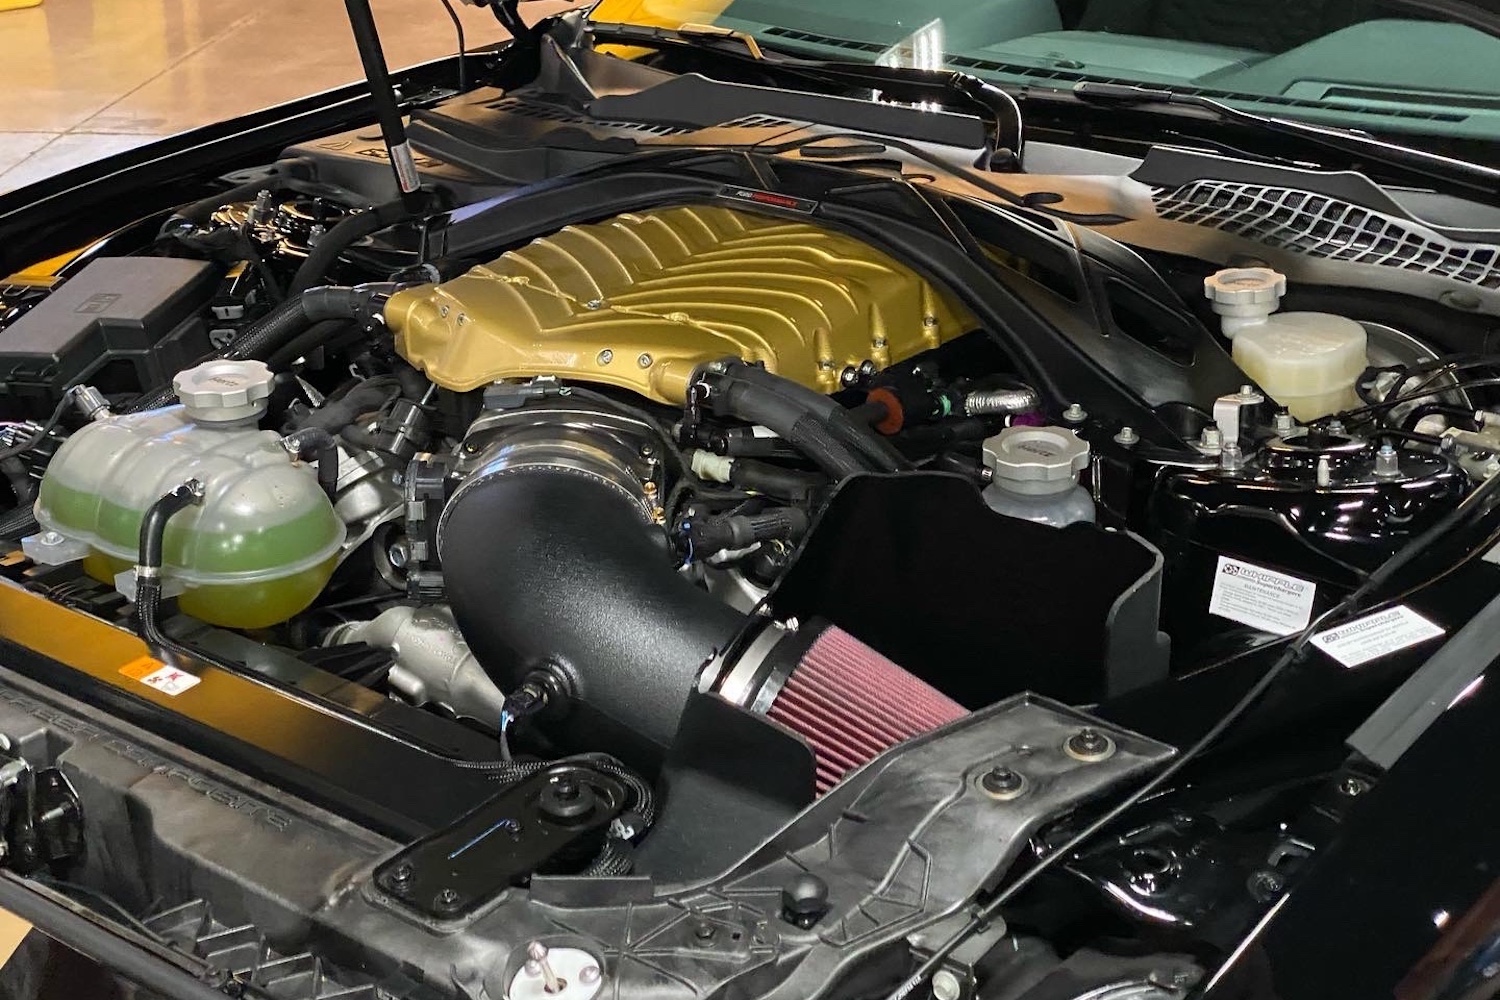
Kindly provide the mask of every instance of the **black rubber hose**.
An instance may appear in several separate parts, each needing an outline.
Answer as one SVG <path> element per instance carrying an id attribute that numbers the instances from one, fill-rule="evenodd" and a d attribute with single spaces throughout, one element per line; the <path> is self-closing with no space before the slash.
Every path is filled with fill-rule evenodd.
<path id="1" fill-rule="evenodd" d="M 731 359 L 713 377 L 714 390 L 709 400 L 715 412 L 767 426 L 839 479 L 864 471 L 888 472 L 911 468 L 910 463 L 870 428 L 858 426 L 836 400 L 758 367 Z"/>
<path id="2" fill-rule="evenodd" d="M 790 500 L 806 502 L 816 492 L 827 485 L 827 479 L 815 473 L 787 469 L 768 463 L 739 458 L 730 465 L 729 483 L 736 487 Z"/>
<path id="3" fill-rule="evenodd" d="M 398 200 L 378 205 L 367 210 L 345 216 L 320 238 L 299 267 L 288 290 L 289 298 L 324 282 L 330 270 L 340 255 L 360 240 L 412 216 L 403 201 Z"/>
<path id="4" fill-rule="evenodd" d="M 265 360 L 313 325 L 328 320 L 367 322 L 374 318 L 392 287 L 388 285 L 363 285 L 355 287 L 327 286 L 310 289 L 281 303 L 265 316 L 246 327 L 234 341 L 211 356 L 210 360 Z M 125 412 L 139 412 L 169 405 L 175 397 L 175 391 L 170 385 L 135 399 Z"/>
<path id="5" fill-rule="evenodd" d="M 30 506 L 17 508 L 0 517 L 0 538 L 11 539 L 16 539 L 35 534 L 39 529 L 39 525 L 34 516 Z"/>
<path id="6" fill-rule="evenodd" d="M 679 718 L 703 665 L 730 643 L 747 619 L 678 575 L 665 531 L 647 521 L 640 506 L 605 480 L 538 466 L 470 480 L 448 503 L 438 528 L 438 544 L 450 603 L 459 627 L 479 661 L 504 690 L 514 690 L 538 667 L 560 674 L 571 690 L 564 716 L 550 723 L 550 733 L 566 746 L 605 749 L 627 760 L 659 760 L 675 734 Z"/>
<path id="7" fill-rule="evenodd" d="M 288 435 L 283 442 L 288 451 L 305 461 L 312 460 L 316 462 L 318 484 L 331 501 L 336 498 L 339 473 L 339 457 L 338 442 L 328 430 L 317 426 L 308 426 Z"/>
<path id="8" fill-rule="evenodd" d="M 182 510 L 202 502 L 204 490 L 199 480 L 189 480 L 160 498 L 147 510 L 140 528 L 138 558 L 136 568 L 136 615 L 142 636 L 150 646 L 192 657 L 199 656 L 196 652 L 177 643 L 161 630 L 158 619 L 161 594 L 160 570 L 163 563 L 165 530 L 170 519 Z"/>
<path id="9" fill-rule="evenodd" d="M 37 487 L 25 463 L 15 456 L 9 456 L 0 460 L 0 474 L 3 474 L 15 497 L 15 505 L 16 509 L 29 508 L 36 497 Z"/>
<path id="10" fill-rule="evenodd" d="M 358 384 L 342 395 L 327 401 L 300 419 L 301 429 L 321 429 L 333 434 L 338 434 L 355 422 L 360 416 L 381 410 L 402 392 L 400 388 L 391 378 L 367 380 Z"/>
<path id="11" fill-rule="evenodd" d="M 262 190 L 276 191 L 282 179 L 278 172 L 253 181 L 249 181 L 191 203 L 177 210 L 163 228 L 168 231 L 176 224 L 183 221 L 198 225 L 206 224 L 215 211 L 227 205 L 255 199 Z"/>
<path id="12" fill-rule="evenodd" d="M 806 512 L 796 507 L 775 507 L 751 515 L 727 514 L 693 520 L 688 533 L 696 552 L 700 555 L 745 548 L 755 543 L 777 539 L 795 541 L 805 534 L 809 520 Z"/>
<path id="13" fill-rule="evenodd" d="M 767 427 L 798 450 L 836 480 L 871 470 L 868 461 L 834 437 L 828 430 L 824 421 L 801 405 L 755 384 L 730 379 L 718 382 L 709 399 L 716 415 L 733 417 Z"/>

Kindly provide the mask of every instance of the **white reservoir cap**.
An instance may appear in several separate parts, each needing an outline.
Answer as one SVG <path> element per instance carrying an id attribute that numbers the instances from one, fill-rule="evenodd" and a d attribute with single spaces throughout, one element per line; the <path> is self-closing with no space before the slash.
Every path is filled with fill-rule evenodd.
<path id="1" fill-rule="evenodd" d="M 178 373 L 172 382 L 179 399 L 194 420 L 207 423 L 239 421 L 257 417 L 265 412 L 274 377 L 267 365 L 259 360 L 213 360 Z"/>
<path id="2" fill-rule="evenodd" d="M 1287 277 L 1272 269 L 1262 267 L 1222 269 L 1204 280 L 1205 295 L 1218 315 L 1235 319 L 1260 319 L 1276 311 L 1287 288 Z M 1225 334 L 1233 338 L 1237 330 L 1234 324 L 1225 324 Z"/>
<path id="3" fill-rule="evenodd" d="M 1045 495 L 1065 491 L 1076 485 L 1079 473 L 1088 465 L 1090 451 L 1089 444 L 1068 428 L 1014 426 L 983 442 L 984 464 L 991 469 L 996 483 L 1013 492 L 1034 495 Z"/>

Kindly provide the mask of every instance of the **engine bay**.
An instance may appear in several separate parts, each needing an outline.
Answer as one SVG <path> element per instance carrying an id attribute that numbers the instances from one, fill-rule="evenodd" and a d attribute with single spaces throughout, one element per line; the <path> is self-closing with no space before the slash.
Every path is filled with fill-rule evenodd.
<path id="1" fill-rule="evenodd" d="M 596 49 L 581 18 L 559 17 L 538 40 L 534 71 L 426 101 L 407 122 L 420 191 L 400 192 L 387 149 L 368 125 L 299 142 L 208 191 L 102 237 L 55 273 L 0 282 L 0 463 L 11 497 L 0 523 L 0 728 L 11 752 L 71 787 L 29 864 L 121 901 L 140 932 L 285 997 L 884 996 L 916 967 L 943 1000 L 1104 996 L 1089 990 L 1134 983 L 1133 997 L 1181 997 L 1209 977 L 1378 777 L 1344 738 L 1495 591 L 1490 484 L 1500 470 L 1494 275 L 1472 265 L 1500 236 L 1431 225 L 1384 195 L 1361 211 L 1461 254 L 1388 267 L 1217 224 L 1182 207 L 1193 183 L 1282 185 L 1323 206 L 1356 195 L 1307 171 L 1161 147 L 1120 175 L 1092 151 L 1016 141 L 987 117 L 712 79 L 663 58 L 627 61 Z M 1092 835 L 1133 787 L 1136 823 Z M 1386 629 L 1388 641 L 1345 653 L 1353 627 Z M 1177 760 L 1191 777 L 1141 790 Z"/>

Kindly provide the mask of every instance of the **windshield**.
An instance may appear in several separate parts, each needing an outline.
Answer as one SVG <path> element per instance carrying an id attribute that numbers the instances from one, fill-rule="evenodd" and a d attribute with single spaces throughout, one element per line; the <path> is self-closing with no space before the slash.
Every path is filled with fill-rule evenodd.
<path id="1" fill-rule="evenodd" d="M 748 32 L 767 45 L 818 58 L 961 70 L 1002 84 L 1066 89 L 1083 80 L 1146 84 L 1209 96 L 1260 113 L 1376 131 L 1487 140 L 1500 139 L 1500 39 L 1463 24 L 1444 22 L 1396 0 L 927 0 L 819 0 L 604 0 L 592 12 L 596 20 L 674 27 L 697 22 Z"/>

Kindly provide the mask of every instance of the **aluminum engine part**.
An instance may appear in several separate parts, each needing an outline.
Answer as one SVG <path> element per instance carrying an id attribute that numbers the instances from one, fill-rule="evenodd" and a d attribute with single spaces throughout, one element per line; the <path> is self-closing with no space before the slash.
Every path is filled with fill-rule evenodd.
<path id="1" fill-rule="evenodd" d="M 397 658 L 387 678 L 390 686 L 415 705 L 437 704 L 460 716 L 472 718 L 491 726 L 497 726 L 506 698 L 480 665 L 463 638 L 449 610 L 443 606 L 415 607 L 403 606 L 388 609 L 372 620 L 341 625 L 330 631 L 324 645 L 360 642 L 393 650 Z"/>
<path id="2" fill-rule="evenodd" d="M 693 371 L 705 362 L 731 356 L 764 363 L 770 371 L 825 392 L 836 391 L 842 371 L 870 362 L 879 369 L 944 343 L 975 326 L 960 306 L 915 272 L 859 240 L 805 223 L 769 219 L 725 208 L 697 205 L 622 215 L 601 223 L 564 228 L 445 283 L 408 289 L 392 296 L 383 313 L 400 354 L 443 387 L 465 392 L 504 378 L 550 375 L 617 385 L 661 402 L 681 403 Z"/>

